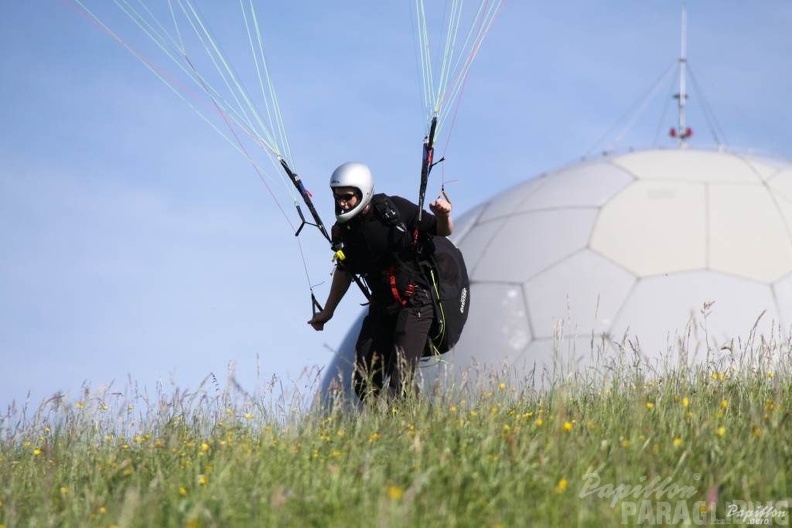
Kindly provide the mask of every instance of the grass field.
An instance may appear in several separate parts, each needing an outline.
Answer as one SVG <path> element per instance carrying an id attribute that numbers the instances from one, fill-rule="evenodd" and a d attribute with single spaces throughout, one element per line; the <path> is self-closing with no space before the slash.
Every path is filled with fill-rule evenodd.
<path id="1" fill-rule="evenodd" d="M 79 399 L 54 398 L 35 409 L 11 409 L 0 422 L 0 526 L 176 526 L 183 527 L 274 526 L 361 527 L 442 526 L 486 527 L 740 524 L 761 521 L 789 525 L 787 499 L 791 497 L 792 380 L 788 342 L 757 340 L 757 354 L 782 358 L 775 366 L 726 362 L 649 376 L 643 368 L 629 367 L 607 382 L 560 381 L 541 394 L 498 380 L 474 393 L 377 402 L 360 411 L 306 409 L 301 394 L 285 397 L 268 384 L 257 396 L 242 395 L 232 384 L 221 388 L 213 378 L 196 391 L 150 397 L 133 391 L 86 393 Z"/>

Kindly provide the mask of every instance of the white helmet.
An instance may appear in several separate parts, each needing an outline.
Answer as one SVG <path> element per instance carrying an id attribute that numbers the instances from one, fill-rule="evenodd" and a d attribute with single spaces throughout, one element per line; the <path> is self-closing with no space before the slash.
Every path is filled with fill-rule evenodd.
<path id="1" fill-rule="evenodd" d="M 348 211 L 343 211 L 336 203 L 336 218 L 339 223 L 344 223 L 350 220 L 360 213 L 370 202 L 374 193 L 374 181 L 370 170 L 366 165 L 356 162 L 347 162 L 336 168 L 331 177 L 330 184 L 331 189 L 343 187 L 351 187 L 358 190 L 358 203 Z"/>

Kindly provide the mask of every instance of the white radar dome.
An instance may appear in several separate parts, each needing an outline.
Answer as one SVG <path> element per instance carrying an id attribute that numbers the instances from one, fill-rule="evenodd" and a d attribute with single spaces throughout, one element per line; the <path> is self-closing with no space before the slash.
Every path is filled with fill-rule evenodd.
<path id="1" fill-rule="evenodd" d="M 464 254 L 471 279 L 471 306 L 468 322 L 458 346 L 440 358 L 426 361 L 419 371 L 424 377 L 505 368 L 538 385 L 562 360 L 575 369 L 589 369 L 593 348 L 606 355 L 630 349 L 651 364 L 676 363 L 682 349 L 688 361 L 706 361 L 708 354 L 759 335 L 785 334 L 792 320 L 792 165 L 786 161 L 725 151 L 676 149 L 637 151 L 578 163 L 528 180 L 492 198 L 457 219 L 453 239 Z M 360 320 L 352 328 L 325 372 L 322 391 L 349 384 Z"/>

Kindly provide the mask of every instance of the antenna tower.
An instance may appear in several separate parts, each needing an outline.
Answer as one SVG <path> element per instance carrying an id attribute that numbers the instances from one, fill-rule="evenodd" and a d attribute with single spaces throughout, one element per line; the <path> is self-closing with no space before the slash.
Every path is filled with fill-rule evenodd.
<path id="1" fill-rule="evenodd" d="M 679 91 L 674 96 L 678 104 L 678 122 L 676 127 L 671 129 L 669 134 L 673 138 L 677 138 L 679 143 L 680 148 L 687 148 L 687 139 L 691 137 L 693 133 L 692 129 L 686 125 L 686 105 L 687 99 L 686 84 L 687 62 L 687 12 L 685 2 L 682 6 L 681 25 L 681 51 L 679 61 Z"/>

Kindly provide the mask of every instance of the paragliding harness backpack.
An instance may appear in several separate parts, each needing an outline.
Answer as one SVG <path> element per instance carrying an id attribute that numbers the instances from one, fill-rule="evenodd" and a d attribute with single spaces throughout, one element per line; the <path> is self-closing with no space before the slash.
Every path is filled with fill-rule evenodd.
<path id="1" fill-rule="evenodd" d="M 434 309 L 435 317 L 429 333 L 429 343 L 424 353 L 424 357 L 446 353 L 456 344 L 460 337 L 468 316 L 470 301 L 470 282 L 463 256 L 460 250 L 446 237 L 429 235 L 416 242 L 415 263 L 417 268 L 426 280 Z M 372 205 L 377 217 L 392 230 L 397 229 L 402 233 L 410 231 L 401 218 L 397 207 L 387 195 L 379 194 L 372 199 Z M 412 291 L 407 291 L 403 296 L 396 287 L 395 278 L 391 273 L 390 280 L 394 300 L 405 306 Z"/>

